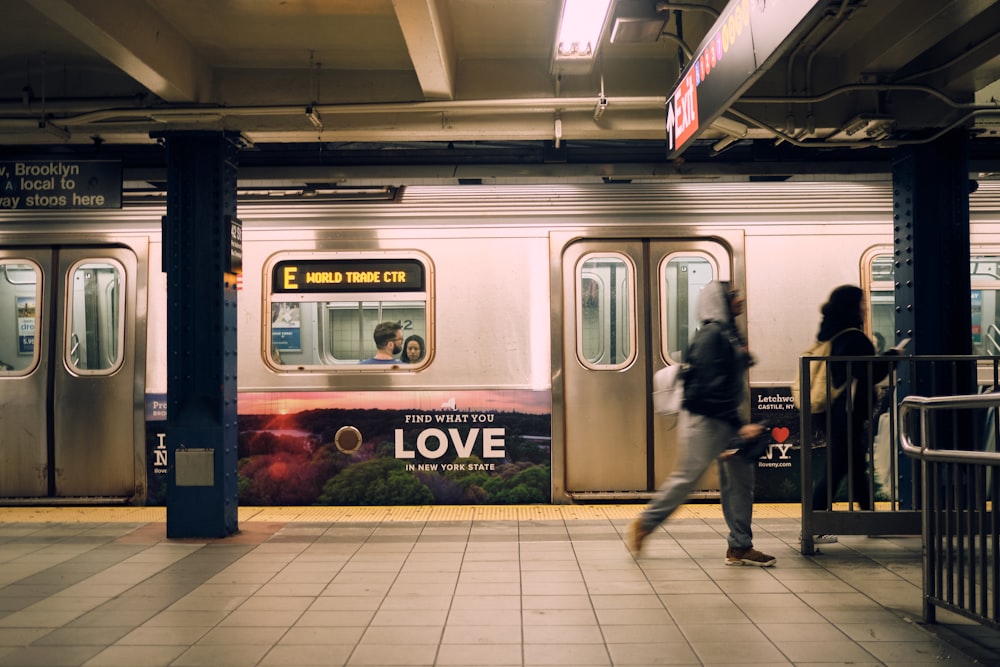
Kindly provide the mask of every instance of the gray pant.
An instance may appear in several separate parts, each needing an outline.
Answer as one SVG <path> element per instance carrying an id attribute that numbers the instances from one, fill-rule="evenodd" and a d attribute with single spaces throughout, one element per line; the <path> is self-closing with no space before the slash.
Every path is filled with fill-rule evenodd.
<path id="1" fill-rule="evenodd" d="M 678 458 L 676 467 L 640 515 L 641 526 L 650 532 L 665 521 L 686 499 L 696 482 L 715 459 L 730 446 L 737 434 L 737 429 L 727 422 L 682 411 L 679 418 Z M 731 548 L 746 548 L 752 546 L 752 518 L 754 478 L 756 461 L 738 455 L 720 462 L 721 499 L 724 518 L 729 529 L 728 543 Z"/>

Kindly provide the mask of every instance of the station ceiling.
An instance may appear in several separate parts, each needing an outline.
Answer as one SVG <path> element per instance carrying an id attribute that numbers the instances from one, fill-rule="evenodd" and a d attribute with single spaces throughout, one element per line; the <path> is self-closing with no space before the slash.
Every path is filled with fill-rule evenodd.
<path id="1" fill-rule="evenodd" d="M 973 166 L 987 177 L 996 170 L 1000 118 L 1000 0 L 797 0 L 815 7 L 808 24 L 798 24 L 769 60 L 754 69 L 752 82 L 722 106 L 722 116 L 680 155 L 668 155 L 664 107 L 681 73 L 734 4 L 723 0 L 615 0 L 592 67 L 566 67 L 553 63 L 553 46 L 562 0 L 3 0 L 0 24 L 0 155 L 122 158 L 127 176 L 154 181 L 164 159 L 156 136 L 179 130 L 227 130 L 242 136 L 241 179 L 338 184 L 374 182 L 489 182 L 555 180 L 665 180 L 683 178 L 789 178 L 800 174 L 885 175 L 894 148 L 928 141 L 952 129 L 971 133 Z M 741 0 L 746 7 L 782 13 L 793 0 Z"/>

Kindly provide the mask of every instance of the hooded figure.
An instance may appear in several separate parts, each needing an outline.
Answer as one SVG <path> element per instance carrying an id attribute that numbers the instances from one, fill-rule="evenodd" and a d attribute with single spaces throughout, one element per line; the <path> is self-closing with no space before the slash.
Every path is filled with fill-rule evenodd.
<path id="1" fill-rule="evenodd" d="M 826 437 L 827 445 L 828 471 L 819 480 L 814 490 L 813 510 L 828 510 L 831 491 L 835 495 L 843 482 L 849 477 L 852 500 L 858 502 L 862 510 L 873 510 L 866 465 L 869 444 L 864 435 L 865 422 L 873 417 L 874 386 L 883 380 L 891 370 L 890 363 L 875 363 L 830 361 L 828 371 L 833 388 L 846 387 L 834 399 L 826 412 L 814 416 L 813 422 Z M 862 329 L 865 315 L 864 293 L 858 286 L 844 285 L 834 289 L 821 308 L 822 318 L 816 339 L 821 342 L 832 340 L 830 357 L 875 356 L 875 346 Z M 834 541 L 833 536 L 824 535 L 813 541 L 820 543 Z M 892 348 L 882 354 L 889 356 L 901 354 L 900 348 Z"/>
<path id="2" fill-rule="evenodd" d="M 684 380 L 684 408 L 690 412 L 726 421 L 738 428 L 745 423 L 739 412 L 746 394 L 746 370 L 753 363 L 745 342 L 737 330 L 732 300 L 739 299 L 737 307 L 742 313 L 742 299 L 723 282 L 711 282 L 702 289 L 697 307 L 697 317 L 701 325 L 690 347 L 687 361 L 688 367 Z"/>
<path id="3" fill-rule="evenodd" d="M 697 481 L 714 460 L 720 459 L 721 499 L 724 517 L 729 528 L 728 545 L 725 562 L 729 565 L 773 566 L 776 559 L 753 548 L 751 531 L 755 459 L 731 454 L 740 444 L 754 441 L 763 434 L 762 425 L 746 423 L 740 412 L 746 393 L 746 372 L 752 361 L 745 342 L 736 327 L 735 318 L 743 313 L 744 303 L 741 295 L 724 282 L 711 282 L 702 289 L 696 311 L 701 324 L 691 344 L 686 362 L 688 367 L 684 375 L 684 399 L 679 425 L 679 454 L 676 467 L 659 491 L 629 528 L 628 547 L 638 556 L 644 541 L 685 500 Z"/>

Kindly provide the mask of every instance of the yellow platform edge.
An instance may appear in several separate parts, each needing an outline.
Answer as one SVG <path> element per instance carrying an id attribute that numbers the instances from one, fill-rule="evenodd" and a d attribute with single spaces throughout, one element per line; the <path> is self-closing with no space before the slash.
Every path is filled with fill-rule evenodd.
<path id="1" fill-rule="evenodd" d="M 637 516 L 645 505 L 639 504 L 603 504 L 577 505 L 493 505 L 471 506 L 382 506 L 362 507 L 346 506 L 238 507 L 238 522 L 297 522 L 331 523 L 342 522 L 421 522 L 526 521 L 629 520 Z M 0 507 L 0 523 L 139 523 L 166 522 L 166 507 L 75 507 Z M 754 518 L 801 518 L 801 506 L 797 503 L 755 503 Z M 680 506 L 671 518 L 678 519 L 709 519 L 723 517 L 719 503 L 692 503 Z"/>

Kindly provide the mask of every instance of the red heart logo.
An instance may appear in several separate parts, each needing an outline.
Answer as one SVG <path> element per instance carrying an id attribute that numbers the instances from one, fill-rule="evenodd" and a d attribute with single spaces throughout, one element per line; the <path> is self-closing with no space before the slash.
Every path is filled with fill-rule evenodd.
<path id="1" fill-rule="evenodd" d="M 787 427 L 776 427 L 771 429 L 771 434 L 773 439 L 778 443 L 782 443 L 789 438 L 790 432 Z"/>

